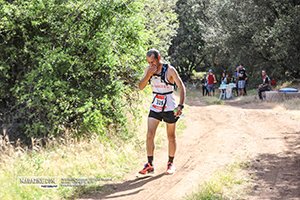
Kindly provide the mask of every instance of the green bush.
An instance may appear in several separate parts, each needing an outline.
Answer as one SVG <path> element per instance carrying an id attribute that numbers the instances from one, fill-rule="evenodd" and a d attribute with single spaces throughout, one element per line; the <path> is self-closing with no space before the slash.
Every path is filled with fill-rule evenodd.
<path id="1" fill-rule="evenodd" d="M 57 136 L 67 130 L 73 130 L 80 135 L 84 133 L 95 132 L 104 135 L 108 127 L 126 129 L 126 99 L 130 98 L 134 85 L 139 78 L 149 36 L 145 27 L 145 18 L 143 14 L 144 5 L 142 1 L 117 0 L 113 1 L 103 0 L 93 0 L 89 1 L 79 0 L 62 1 L 54 0 L 16 0 L 14 1 L 1 1 L 0 6 L 0 64 L 0 123 L 11 129 L 18 126 L 18 133 L 24 133 L 28 137 L 43 137 L 51 135 Z"/>

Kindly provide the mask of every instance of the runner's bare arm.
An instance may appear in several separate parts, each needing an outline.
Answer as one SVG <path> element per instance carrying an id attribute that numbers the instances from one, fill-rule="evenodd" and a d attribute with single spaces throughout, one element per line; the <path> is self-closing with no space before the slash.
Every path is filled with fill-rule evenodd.
<path id="1" fill-rule="evenodd" d="M 154 72 L 154 69 L 148 66 L 145 70 L 143 78 L 140 80 L 139 85 L 139 89 L 142 90 L 147 86 L 149 80 L 153 74 L 156 70 L 156 68 Z"/>
<path id="2" fill-rule="evenodd" d="M 180 97 L 179 104 L 183 105 L 185 101 L 186 91 L 185 87 L 180 77 L 175 68 L 171 66 L 170 69 L 171 75 L 173 79 L 178 87 L 180 91 Z"/>

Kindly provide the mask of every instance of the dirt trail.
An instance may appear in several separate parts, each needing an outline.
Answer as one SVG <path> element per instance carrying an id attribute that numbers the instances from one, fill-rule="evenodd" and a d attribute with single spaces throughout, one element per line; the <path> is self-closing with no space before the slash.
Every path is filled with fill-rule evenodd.
<path id="1" fill-rule="evenodd" d="M 154 164 L 156 168 L 156 174 L 154 177 L 138 180 L 134 178 L 136 171 L 129 175 L 124 182 L 104 185 L 105 192 L 99 193 L 94 193 L 81 197 L 84 199 L 118 199 L 122 200 L 126 199 L 135 200 L 147 199 L 172 200 L 182 199 L 188 194 L 197 189 L 199 184 L 210 178 L 212 173 L 226 165 L 230 164 L 237 160 L 242 161 L 250 161 L 249 173 L 256 175 L 255 183 L 249 194 L 244 199 L 300 199 L 300 111 L 288 111 L 274 105 L 264 103 L 243 105 L 237 102 L 229 102 L 224 105 L 220 105 L 204 106 L 199 100 L 189 101 L 189 112 L 185 115 L 187 127 L 182 135 L 177 138 L 178 143 L 177 152 L 175 159 L 177 170 L 176 174 L 171 176 L 164 175 L 167 156 L 167 149 L 163 149 L 156 151 Z"/>

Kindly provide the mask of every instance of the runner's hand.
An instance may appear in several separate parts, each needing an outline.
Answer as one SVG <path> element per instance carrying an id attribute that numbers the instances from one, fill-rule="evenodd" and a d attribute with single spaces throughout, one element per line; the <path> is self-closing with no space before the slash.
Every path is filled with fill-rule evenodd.
<path id="1" fill-rule="evenodd" d="M 157 66 L 153 65 L 154 66 L 150 66 L 148 70 L 148 73 L 151 77 L 157 70 Z"/>
<path id="2" fill-rule="evenodd" d="M 174 110 L 174 115 L 175 117 L 179 117 L 182 113 L 182 108 L 180 106 L 178 107 Z"/>

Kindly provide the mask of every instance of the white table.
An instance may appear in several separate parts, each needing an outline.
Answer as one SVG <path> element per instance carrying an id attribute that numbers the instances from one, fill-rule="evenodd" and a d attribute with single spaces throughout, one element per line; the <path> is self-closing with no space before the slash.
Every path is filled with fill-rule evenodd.
<path id="1" fill-rule="evenodd" d="M 223 99 L 231 99 L 232 97 L 232 89 L 236 87 L 236 84 L 234 83 L 230 83 L 228 84 L 221 84 L 219 88 L 220 92 L 220 97 L 218 98 Z"/>

